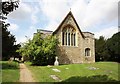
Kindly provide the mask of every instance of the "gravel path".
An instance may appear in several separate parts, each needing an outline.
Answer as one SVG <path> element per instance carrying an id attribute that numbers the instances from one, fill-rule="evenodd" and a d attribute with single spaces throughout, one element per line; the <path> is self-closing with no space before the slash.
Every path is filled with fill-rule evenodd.
<path id="1" fill-rule="evenodd" d="M 20 82 L 35 82 L 33 78 L 31 73 L 25 65 L 24 63 L 20 63 Z"/>

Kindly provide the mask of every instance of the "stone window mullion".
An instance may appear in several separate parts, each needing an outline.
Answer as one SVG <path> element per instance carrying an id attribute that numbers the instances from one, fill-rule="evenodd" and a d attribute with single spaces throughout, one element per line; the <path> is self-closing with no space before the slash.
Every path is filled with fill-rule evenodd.
<path id="1" fill-rule="evenodd" d="M 68 27 L 67 29 L 67 47 L 68 45 Z"/>

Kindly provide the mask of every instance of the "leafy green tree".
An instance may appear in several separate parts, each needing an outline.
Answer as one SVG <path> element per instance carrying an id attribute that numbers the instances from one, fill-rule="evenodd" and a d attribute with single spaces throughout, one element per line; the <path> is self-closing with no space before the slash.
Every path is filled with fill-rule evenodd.
<path id="1" fill-rule="evenodd" d="M 42 47 L 44 52 L 44 54 L 46 58 L 47 64 L 53 64 L 55 60 L 56 53 L 56 49 L 58 42 L 58 41 L 56 37 L 57 36 L 47 36 L 44 40 Z"/>
<path id="2" fill-rule="evenodd" d="M 15 51 L 20 54 L 20 57 L 21 55 L 24 59 L 24 57 L 28 57 L 30 55 L 29 51 L 30 52 L 29 46 L 30 48 L 30 43 L 32 41 L 28 40 L 30 42 L 23 43 L 22 43 L 20 48 Z"/>
<path id="3" fill-rule="evenodd" d="M 58 43 L 58 41 L 56 37 L 57 36 L 48 36 L 44 38 L 43 39 L 40 33 L 36 33 L 33 38 L 33 39 L 28 41 L 28 42 L 24 44 L 24 46 L 20 48 L 17 52 L 19 52 L 23 55 L 21 56 L 28 56 L 30 61 L 31 61 L 33 65 L 42 65 L 53 64 L 55 60 L 56 52 L 56 47 Z"/>

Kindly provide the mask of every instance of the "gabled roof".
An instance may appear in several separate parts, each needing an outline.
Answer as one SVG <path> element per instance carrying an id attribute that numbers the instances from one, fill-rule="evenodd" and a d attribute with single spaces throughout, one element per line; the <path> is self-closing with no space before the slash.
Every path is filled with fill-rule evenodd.
<path id="1" fill-rule="evenodd" d="M 60 24 L 57 29 L 52 33 L 55 34 L 59 29 L 68 17 L 70 14 L 71 16 L 72 17 L 74 21 L 77 26 L 77 27 L 83 38 L 84 38 L 84 36 L 81 31 L 79 25 L 78 26 L 77 22 L 74 17 L 71 11 L 70 11 Z"/>

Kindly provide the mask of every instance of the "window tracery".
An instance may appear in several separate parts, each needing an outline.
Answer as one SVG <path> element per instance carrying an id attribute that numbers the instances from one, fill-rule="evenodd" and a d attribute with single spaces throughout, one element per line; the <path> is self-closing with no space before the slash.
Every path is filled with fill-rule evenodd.
<path id="1" fill-rule="evenodd" d="M 63 28 L 62 33 L 62 45 L 72 46 L 76 46 L 76 31 L 73 27 L 69 26 L 67 26 Z"/>

